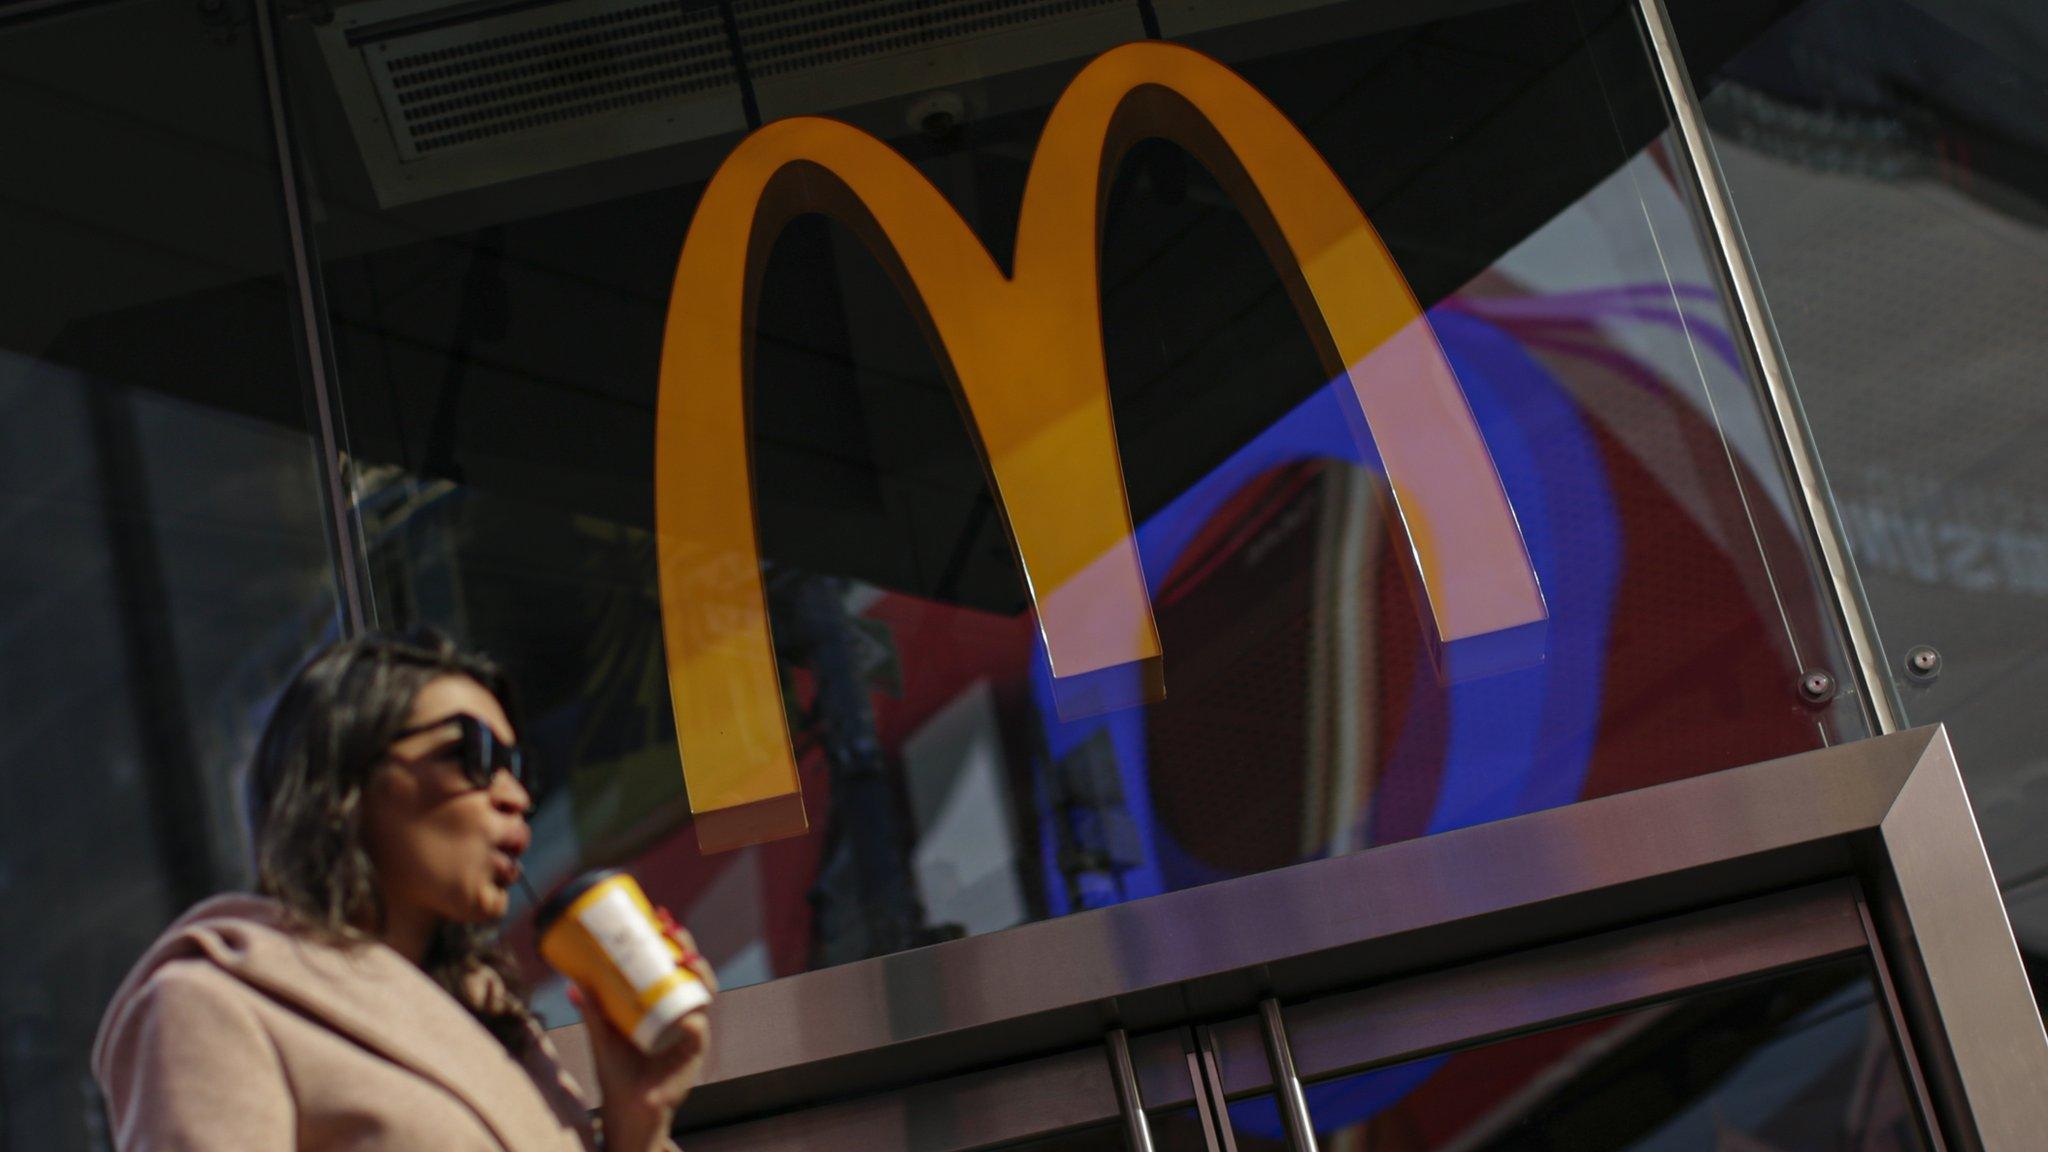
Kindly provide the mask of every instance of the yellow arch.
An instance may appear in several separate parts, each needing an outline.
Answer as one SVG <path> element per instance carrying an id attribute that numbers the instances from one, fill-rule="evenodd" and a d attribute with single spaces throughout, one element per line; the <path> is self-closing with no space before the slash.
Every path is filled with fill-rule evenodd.
<path id="1" fill-rule="evenodd" d="M 1097 259 L 1101 204 L 1115 165 L 1132 142 L 1155 135 L 1181 144 L 1210 169 L 1255 227 L 1332 376 L 1348 375 L 1407 532 L 1438 639 L 1446 643 L 1542 621 L 1546 611 L 1517 526 L 1471 413 L 1407 283 L 1367 219 L 1315 149 L 1270 101 L 1218 62 L 1182 46 L 1141 41 L 1105 52 L 1077 76 L 1053 108 L 1027 176 L 1012 273 L 1006 277 L 943 195 L 887 145 L 843 123 L 793 117 L 761 128 L 736 147 L 705 189 L 679 259 L 663 349 L 656 432 L 656 519 L 665 641 L 683 768 L 701 848 L 710 852 L 801 831 L 805 826 L 760 579 L 748 431 L 753 307 L 766 258 L 781 227 L 796 214 L 819 211 L 850 225 L 888 267 L 920 316 L 966 408 L 1037 613 L 1065 716 L 1121 702 L 1102 695 L 1118 677 L 1145 699 L 1161 695 L 1160 645 L 1134 540 L 1114 433 L 1102 348 Z"/>

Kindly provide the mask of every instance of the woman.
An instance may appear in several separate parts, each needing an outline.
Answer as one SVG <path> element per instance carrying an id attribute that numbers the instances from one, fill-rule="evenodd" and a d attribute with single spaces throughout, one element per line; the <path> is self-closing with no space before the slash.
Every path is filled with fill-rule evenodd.
<path id="1" fill-rule="evenodd" d="M 497 667 L 432 633 L 403 638 L 377 636 L 336 644 L 313 659 L 284 691 L 259 743 L 249 782 L 258 892 L 205 900 L 168 929 L 131 973 L 106 1013 L 92 1058 L 123 1150 L 417 1149 L 438 1152 L 633 1152 L 666 1148 L 673 1113 L 700 1075 L 709 1035 L 699 1012 L 685 1041 L 660 1057 L 645 1057 L 596 1012 L 587 1013 L 601 1105 L 597 1126 L 523 999 L 511 959 L 490 942 L 530 839 L 531 781 L 523 778 L 508 684 Z M 674 935 L 700 976 L 712 978 L 685 932 Z"/>

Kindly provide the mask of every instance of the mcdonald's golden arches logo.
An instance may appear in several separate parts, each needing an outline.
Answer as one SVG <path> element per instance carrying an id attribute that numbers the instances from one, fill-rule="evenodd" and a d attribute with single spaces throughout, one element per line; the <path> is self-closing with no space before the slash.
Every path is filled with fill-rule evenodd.
<path id="1" fill-rule="evenodd" d="M 800 213 L 823 213 L 852 228 L 891 271 L 926 325 L 970 421 L 1038 617 L 1062 717 L 1163 696 L 1162 651 L 1136 546 L 1116 444 L 1102 344 L 1097 260 L 1101 201 L 1119 160 L 1134 141 L 1159 136 L 1185 148 L 1210 170 L 1256 231 L 1332 377 L 1344 377 L 1381 459 L 1438 642 L 1446 645 L 1543 622 L 1546 607 L 1514 516 L 1466 400 L 1408 284 L 1363 213 L 1313 145 L 1261 94 L 1213 58 L 1164 42 L 1137 42 L 1109 50 L 1081 70 L 1052 109 L 1027 176 L 1011 272 L 1005 275 L 941 192 L 885 143 L 841 122 L 802 116 L 765 125 L 736 147 L 707 186 L 680 255 L 665 331 L 656 428 L 656 524 L 667 662 L 683 770 L 700 846 L 707 853 L 799 832 L 807 827 L 775 662 L 759 562 L 747 419 L 754 303 L 767 257 L 783 225 Z"/>

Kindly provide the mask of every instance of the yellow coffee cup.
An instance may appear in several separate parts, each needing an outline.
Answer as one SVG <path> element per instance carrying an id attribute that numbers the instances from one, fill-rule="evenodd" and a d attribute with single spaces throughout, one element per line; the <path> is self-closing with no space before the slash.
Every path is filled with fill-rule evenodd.
<path id="1" fill-rule="evenodd" d="M 535 926 L 539 953 L 553 968 L 598 997 L 597 1009 L 642 1051 L 653 1055 L 667 1050 L 683 1037 L 682 1018 L 708 1004 L 711 991 L 683 961 L 682 949 L 667 935 L 639 884 L 624 871 L 606 870 L 580 876 L 548 898 L 536 912 Z"/>

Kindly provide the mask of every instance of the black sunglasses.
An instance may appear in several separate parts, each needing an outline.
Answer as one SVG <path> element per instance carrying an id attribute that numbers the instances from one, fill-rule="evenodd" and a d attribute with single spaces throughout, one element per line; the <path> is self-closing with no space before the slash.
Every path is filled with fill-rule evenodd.
<path id="1" fill-rule="evenodd" d="M 468 714 L 456 715 L 396 733 L 392 740 L 400 740 L 444 727 L 452 722 L 460 728 L 458 740 L 459 758 L 466 781 L 479 788 L 488 788 L 500 769 L 510 773 L 537 803 L 540 792 L 540 781 L 532 759 L 520 746 L 501 741 L 490 727 L 476 717 Z"/>

